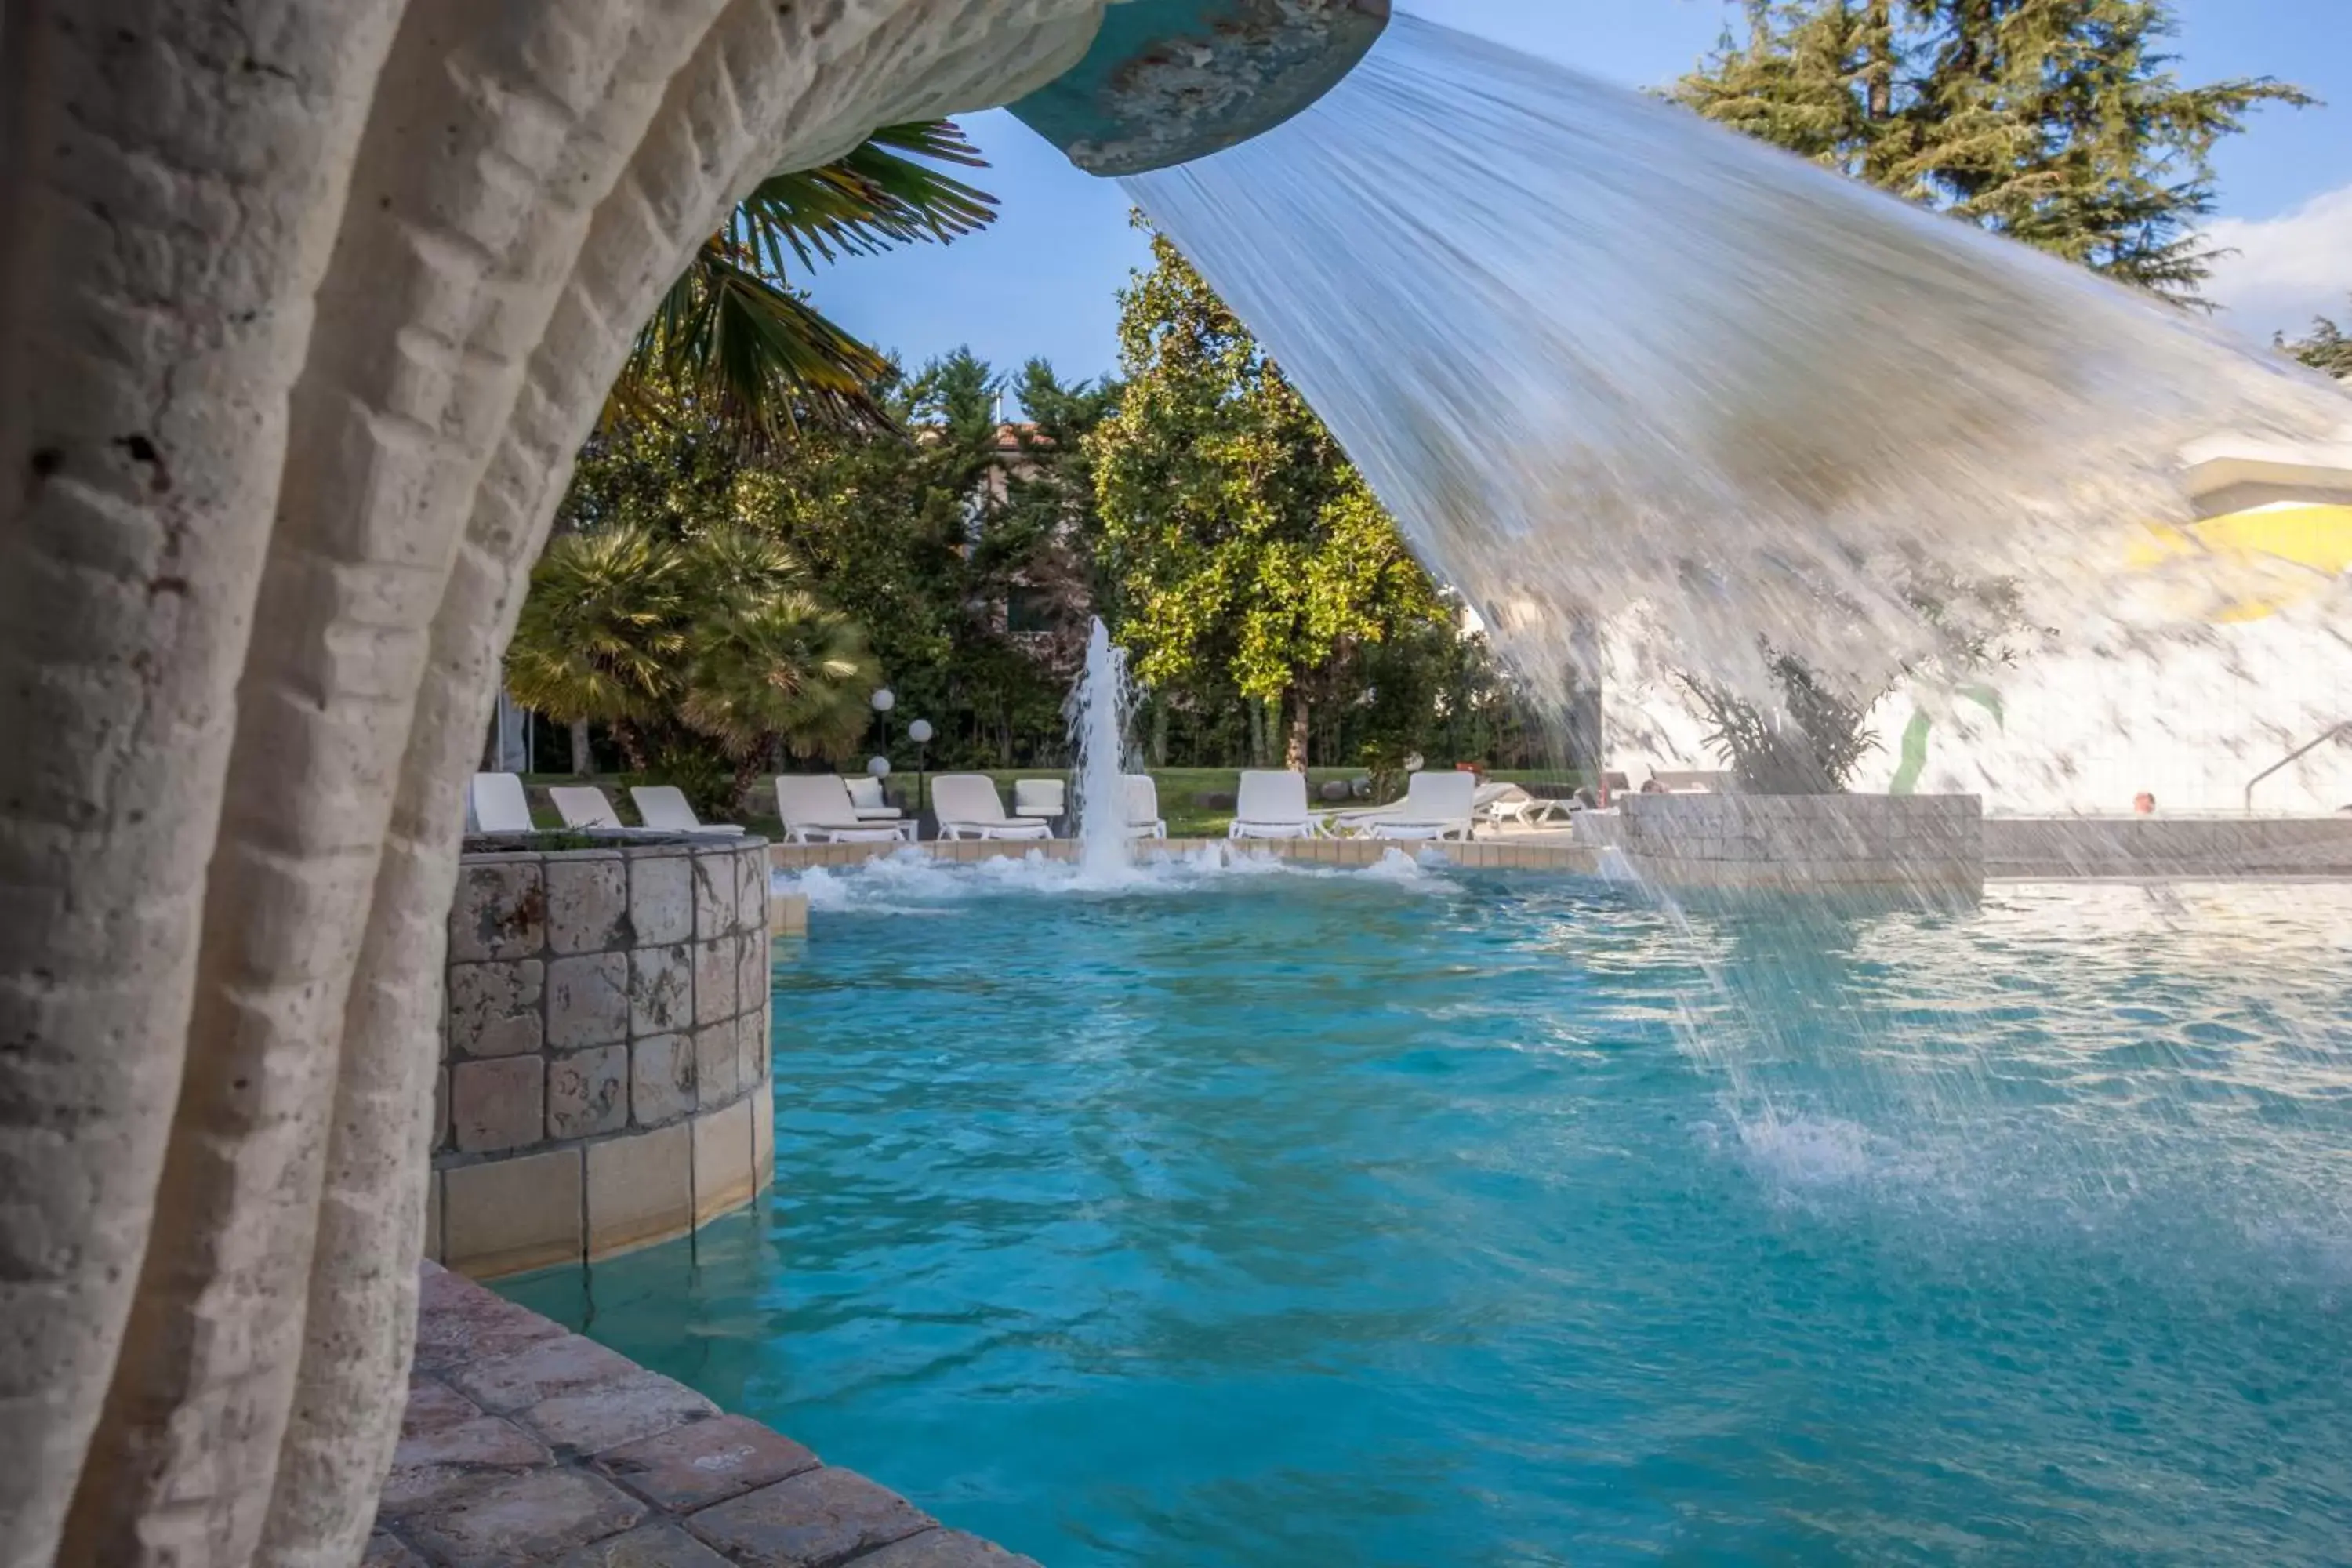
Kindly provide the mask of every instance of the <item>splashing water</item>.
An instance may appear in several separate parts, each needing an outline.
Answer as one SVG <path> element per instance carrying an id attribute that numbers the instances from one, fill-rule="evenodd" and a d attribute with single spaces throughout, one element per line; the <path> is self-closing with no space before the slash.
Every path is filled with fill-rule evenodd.
<path id="1" fill-rule="evenodd" d="M 1112 643 L 1103 621 L 1093 620 L 1084 670 L 1066 706 L 1076 764 L 1075 816 L 1078 826 L 1081 870 L 1090 877 L 1114 875 L 1130 864 L 1129 815 L 1126 787 L 1127 719 L 1131 706 L 1125 653 Z"/>
<path id="2" fill-rule="evenodd" d="M 2205 630 L 2125 584 L 2115 562 L 2158 522 L 2187 519 L 2179 471 L 2184 447 L 2224 434 L 2263 442 L 2352 444 L 2352 403 L 2316 377 L 2085 271 L 1880 194 L 1659 102 L 1402 16 L 1366 63 L 1316 109 L 1258 141 L 1189 165 L 1127 180 L 1127 190 L 1242 316 L 1332 427 L 1435 574 L 1465 595 L 1520 674 L 1556 700 L 1603 628 L 1609 680 L 1659 680 L 1662 661 L 1769 701 L 1759 638 L 1854 689 L 1874 689 L 1952 646 L 1956 615 L 1922 616 L 1917 593 L 1956 581 L 2013 580 L 2024 626 L 2059 630 L 2077 647 L 2131 648 Z"/>

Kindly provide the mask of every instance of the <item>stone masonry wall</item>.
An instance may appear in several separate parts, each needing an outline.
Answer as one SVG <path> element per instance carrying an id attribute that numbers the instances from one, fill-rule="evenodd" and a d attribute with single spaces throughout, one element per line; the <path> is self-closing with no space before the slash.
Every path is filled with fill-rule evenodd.
<path id="1" fill-rule="evenodd" d="M 1771 890 L 1902 889 L 1935 895 L 1972 892 L 1982 886 L 1984 859 L 1981 805 L 1976 796 L 1799 795 L 1626 795 L 1618 813 L 1588 814 L 1577 821 L 1580 837 L 1622 852 L 1638 874 L 1661 885 Z"/>
<path id="2" fill-rule="evenodd" d="M 2344 875 L 2352 872 L 2352 815 L 2326 818 L 2195 817 L 2071 818 L 1993 818 L 1984 825 L 1988 874 L 2018 878 L 2148 878 L 2248 875 Z"/>
<path id="3" fill-rule="evenodd" d="M 681 838 L 577 850 L 467 854 L 449 916 L 446 997 L 426 1256 L 479 1278 L 604 1256 L 685 1234 L 762 1191 L 772 1174 L 768 844 L 758 838 Z"/>

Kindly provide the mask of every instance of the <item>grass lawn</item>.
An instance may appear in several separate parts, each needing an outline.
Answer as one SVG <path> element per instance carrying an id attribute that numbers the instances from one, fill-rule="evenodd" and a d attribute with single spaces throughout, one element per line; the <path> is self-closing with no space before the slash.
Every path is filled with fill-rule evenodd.
<path id="1" fill-rule="evenodd" d="M 1223 837 L 1233 815 L 1229 806 L 1205 805 L 1206 796 L 1232 796 L 1238 787 L 1239 769 L 1150 769 L 1171 837 Z M 554 828 L 562 825 L 545 793 L 549 786 L 592 783 L 603 788 L 626 823 L 636 820 L 627 795 L 628 785 L 651 782 L 648 774 L 622 773 L 584 780 L 564 773 L 533 773 L 523 776 L 536 825 Z M 782 833 L 771 794 L 762 787 L 734 819 L 751 832 L 777 839 Z M 1494 780 L 1559 786 L 1580 782 L 1577 773 L 1559 771 L 1502 771 L 1488 775 Z M 985 770 L 1010 805 L 1012 783 L 1017 778 L 1069 778 L 1067 772 L 1047 769 Z M 1358 768 L 1309 768 L 1310 791 L 1330 781 L 1348 781 L 1363 775 Z M 909 804 L 918 782 L 912 771 L 892 776 L 892 799 L 902 805 Z M 1328 805 L 1318 797 L 1313 803 L 1318 809 Z"/>

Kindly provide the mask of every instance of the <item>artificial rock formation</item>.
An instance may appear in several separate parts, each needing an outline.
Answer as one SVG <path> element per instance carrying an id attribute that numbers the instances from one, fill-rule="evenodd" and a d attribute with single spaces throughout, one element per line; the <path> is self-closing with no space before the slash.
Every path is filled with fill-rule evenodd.
<path id="1" fill-rule="evenodd" d="M 638 321 L 736 196 L 775 166 L 821 163 L 880 124 L 1008 100 L 1065 70 L 1093 37 L 1098 0 L 4 0 L 0 58 L 0 1563 L 340 1564 L 357 1560 L 394 1436 L 406 1370 L 458 795 L 487 721 L 500 653 L 554 504 Z"/>

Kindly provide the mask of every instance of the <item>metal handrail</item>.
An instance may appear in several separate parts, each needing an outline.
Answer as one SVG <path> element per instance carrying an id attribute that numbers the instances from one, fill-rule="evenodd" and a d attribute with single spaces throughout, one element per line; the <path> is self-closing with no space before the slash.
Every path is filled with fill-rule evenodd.
<path id="1" fill-rule="evenodd" d="M 2245 815 L 2252 816 L 2253 791 L 2260 784 L 2299 761 L 2305 756 L 2323 745 L 2352 731 L 2352 720 L 2336 723 L 2250 780 L 2243 791 L 2243 810 Z"/>

